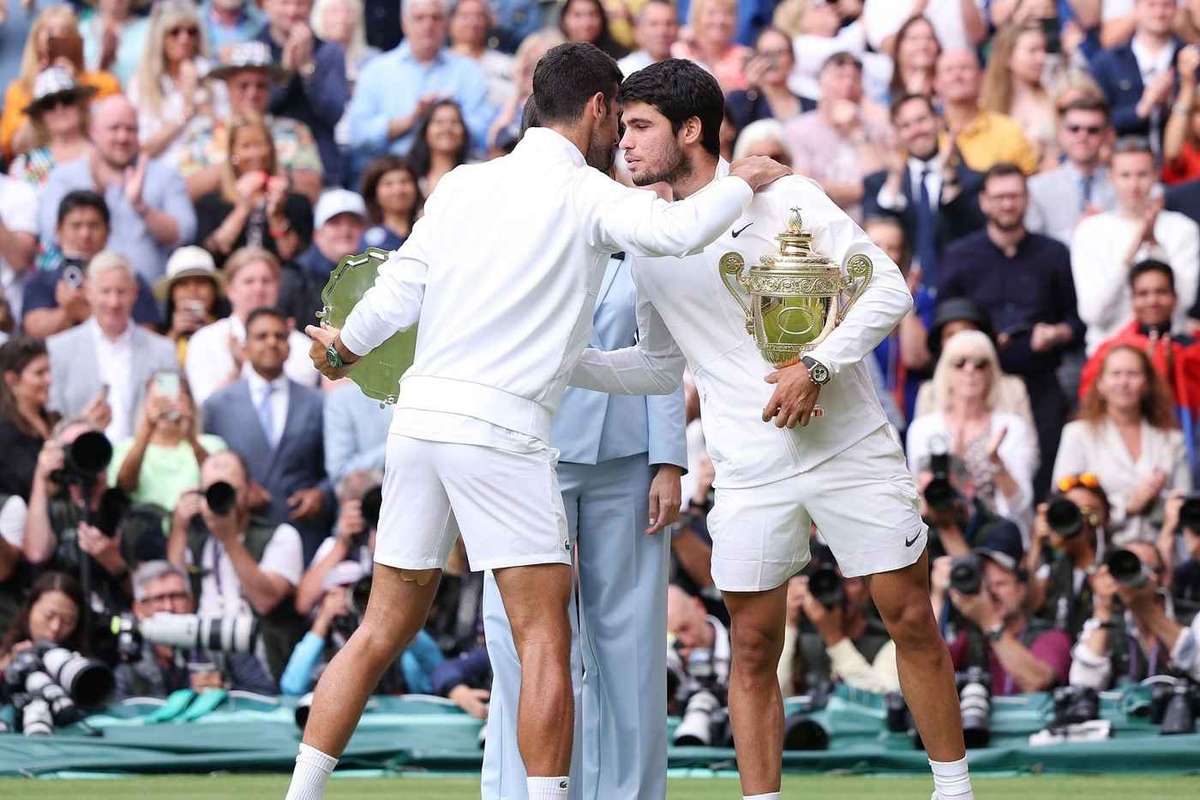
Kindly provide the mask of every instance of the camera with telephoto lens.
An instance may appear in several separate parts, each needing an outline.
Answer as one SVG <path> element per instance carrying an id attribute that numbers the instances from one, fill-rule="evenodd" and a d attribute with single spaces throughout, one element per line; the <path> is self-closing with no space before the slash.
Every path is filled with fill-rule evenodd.
<path id="1" fill-rule="evenodd" d="M 1115 581 L 1123 586 L 1133 589 L 1141 588 L 1149 582 L 1150 574 L 1139 557 L 1131 551 L 1126 549 L 1117 549 L 1107 555 L 1104 562 Z"/>
<path id="2" fill-rule="evenodd" d="M 204 490 L 205 502 L 211 512 L 217 516 L 224 516 L 230 513 L 234 508 L 237 496 L 234 487 L 226 481 L 215 481 Z"/>
<path id="3" fill-rule="evenodd" d="M 96 431 L 87 431 L 78 436 L 64 448 L 64 466 L 51 472 L 50 479 L 60 486 L 73 485 L 89 485 L 95 483 L 108 466 L 113 454 L 112 445 L 103 433 Z"/>
<path id="4" fill-rule="evenodd" d="M 1184 678 L 1170 678 L 1163 682 L 1155 683 L 1152 689 L 1150 715 L 1151 722 L 1160 725 L 1160 735 L 1170 735 L 1191 734 L 1196 732 L 1196 719 L 1200 712 L 1200 685 Z"/>
<path id="5" fill-rule="evenodd" d="M 821 605 L 830 610 L 839 608 L 843 605 L 845 597 L 842 579 L 834 569 L 827 567 L 821 567 L 812 572 L 808 581 L 808 588 L 810 593 Z"/>
<path id="6" fill-rule="evenodd" d="M 991 675 L 981 667 L 971 666 L 965 672 L 956 674 L 965 743 L 968 748 L 986 747 L 990 739 L 990 691 Z"/>
<path id="7" fill-rule="evenodd" d="M 1057 497 L 1049 502 L 1046 512 L 1046 521 L 1050 528 L 1060 537 L 1066 539 L 1076 536 L 1083 530 L 1085 521 L 1082 512 L 1076 504 L 1065 497 Z"/>
<path id="8" fill-rule="evenodd" d="M 983 565 L 980 557 L 972 553 L 967 555 L 954 557 L 951 562 L 949 581 L 950 587 L 964 595 L 974 595 L 979 593 L 982 587 L 983 579 Z"/>
<path id="9" fill-rule="evenodd" d="M 1061 726 L 1079 724 L 1100 718 L 1099 703 L 1099 696 L 1096 690 L 1090 687 L 1070 686 L 1062 686 L 1055 689 L 1052 696 L 1055 710 L 1054 725 Z"/>
<path id="10" fill-rule="evenodd" d="M 82 716 L 75 707 L 94 707 L 100 705 L 113 690 L 115 683 L 111 669 L 103 663 L 62 647 L 40 643 L 31 648 L 17 653 L 10 662 L 4 673 L 5 683 L 11 693 L 26 693 L 45 700 L 51 708 L 55 719 L 62 725 L 75 721 Z"/>
<path id="11" fill-rule="evenodd" d="M 365 614 L 371 590 L 372 576 L 367 574 L 351 586 L 343 587 L 348 593 L 347 612 L 332 619 L 332 629 L 344 640 L 348 640 L 360 624 L 362 619 Z"/>
<path id="12" fill-rule="evenodd" d="M 672 741 L 675 746 L 720 746 L 726 744 L 729 738 L 728 712 L 724 703 L 725 691 L 721 686 L 713 660 L 712 649 L 696 647 L 689 652 L 686 663 L 686 673 L 691 682 L 699 687 L 687 700 L 680 724 L 675 731 Z"/>
<path id="13" fill-rule="evenodd" d="M 52 712 L 49 704 L 44 698 L 29 693 L 21 692 L 13 695 L 11 699 L 12 704 L 18 713 L 16 717 L 20 730 L 27 736 L 52 736 L 54 724 Z"/>
<path id="14" fill-rule="evenodd" d="M 1200 536 L 1200 493 L 1194 493 L 1187 496 L 1183 502 L 1180 510 L 1179 529 L 1181 533 L 1185 528 Z"/>
<path id="15" fill-rule="evenodd" d="M 950 481 L 951 469 L 949 449 L 944 438 L 936 436 L 930 443 L 931 450 L 929 465 L 932 476 L 924 490 L 924 497 L 929 507 L 937 512 L 951 509 L 961 496 Z"/>
<path id="16" fill-rule="evenodd" d="M 375 486 L 363 494 L 360 502 L 361 512 L 365 522 L 367 531 L 378 528 L 382 501 L 382 486 Z"/>
<path id="17" fill-rule="evenodd" d="M 202 616 L 194 614 L 174 614 L 167 612 L 158 612 L 146 619 L 140 620 L 131 614 L 114 615 L 110 621 L 110 632 L 117 638 L 122 654 L 135 656 L 140 653 L 143 640 L 155 644 L 185 649 L 194 648 L 211 651 L 252 653 L 258 643 L 259 629 L 257 621 L 252 615 L 224 616 Z"/>

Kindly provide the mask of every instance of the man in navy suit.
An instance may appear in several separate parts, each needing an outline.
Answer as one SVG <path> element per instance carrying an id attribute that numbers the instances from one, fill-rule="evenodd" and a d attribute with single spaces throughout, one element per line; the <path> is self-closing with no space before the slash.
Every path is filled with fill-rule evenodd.
<path id="1" fill-rule="evenodd" d="M 983 176 L 966 167 L 959 158 L 955 164 L 948 164 L 950 154 L 942 152 L 939 145 L 940 123 L 929 98 L 909 93 L 893 103 L 891 114 L 900 149 L 900 155 L 890 167 L 867 176 L 864 180 L 864 218 L 890 216 L 899 220 L 923 274 L 923 283 L 930 288 L 938 287 L 940 280 L 938 263 L 945 248 L 950 242 L 981 229 L 986 224 L 977 202 Z"/>
<path id="2" fill-rule="evenodd" d="M 1134 8 L 1135 32 L 1130 42 L 1104 51 L 1092 62 L 1092 73 L 1112 109 L 1112 121 L 1118 135 L 1141 135 L 1150 137 L 1156 153 L 1161 153 L 1162 136 L 1175 83 L 1173 67 L 1180 44 L 1172 33 L 1178 0 L 1136 0 Z"/>
<path id="3" fill-rule="evenodd" d="M 335 501 L 324 467 L 322 398 L 320 392 L 292 381 L 282 372 L 289 353 L 288 338 L 290 331 L 287 319 L 275 309 L 261 308 L 251 312 L 246 322 L 245 359 L 252 369 L 243 378 L 211 396 L 203 405 L 206 432 L 220 436 L 245 460 L 252 480 L 269 494 L 269 504 L 264 514 L 273 524 L 292 523 L 302 536 L 306 564 L 331 528 Z"/>
<path id="4" fill-rule="evenodd" d="M 578 559 L 578 628 L 572 650 L 577 712 L 572 765 L 572 796 L 627 800 L 666 796 L 666 588 L 670 534 L 662 529 L 677 518 L 680 505 L 680 478 L 686 464 L 683 391 L 654 396 L 611 395 L 579 388 L 567 388 L 554 420 L 551 441 L 559 451 L 558 478 Z M 526 775 L 517 744 L 516 715 L 521 678 L 520 664 L 495 578 L 487 573 L 483 602 L 484 626 L 493 675 L 482 782 L 484 800 L 523 800 L 526 796 Z M 637 342 L 636 294 L 629 261 L 620 253 L 608 261 L 594 312 L 591 346 L 605 350 L 632 346 Z"/>

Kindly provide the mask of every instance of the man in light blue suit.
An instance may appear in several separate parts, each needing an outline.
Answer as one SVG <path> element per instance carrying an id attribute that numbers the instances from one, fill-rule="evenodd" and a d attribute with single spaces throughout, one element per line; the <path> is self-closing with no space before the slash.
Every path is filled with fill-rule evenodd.
<path id="1" fill-rule="evenodd" d="M 572 624 L 579 620 L 572 655 L 576 705 L 571 797 L 592 800 L 651 800 L 666 796 L 666 590 L 670 535 L 661 530 L 676 519 L 680 503 L 680 478 L 686 466 L 683 393 L 646 397 L 611 395 L 568 387 L 554 421 L 552 442 L 559 450 L 558 477 L 578 562 L 577 613 L 572 608 Z M 522 673 L 494 576 L 489 571 L 485 581 L 483 611 L 486 642 L 494 673 L 489 709 L 481 788 L 484 800 L 526 800 L 526 777 L 516 738 L 516 715 Z M 620 254 L 610 259 L 597 297 L 591 346 L 608 350 L 636 344 L 635 292 L 630 263 Z"/>

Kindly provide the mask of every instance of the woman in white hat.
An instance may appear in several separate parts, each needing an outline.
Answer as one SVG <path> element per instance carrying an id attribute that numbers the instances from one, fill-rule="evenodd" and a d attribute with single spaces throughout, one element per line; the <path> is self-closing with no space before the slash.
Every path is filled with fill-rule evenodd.
<path id="1" fill-rule="evenodd" d="M 163 157 L 166 162 L 176 167 L 184 131 L 197 113 L 205 113 L 213 98 L 203 81 L 209 67 L 199 14 L 194 4 L 188 0 L 164 0 L 156 5 L 151 18 L 144 51 L 137 73 L 130 83 L 128 94 L 137 111 L 143 153 L 153 158 Z"/>
<path id="2" fill-rule="evenodd" d="M 61 66 L 52 66 L 40 73 L 35 84 L 33 101 L 24 108 L 31 123 L 36 147 L 15 157 L 10 170 L 11 176 L 37 187 L 44 185 L 55 166 L 88 155 L 91 150 L 91 143 L 87 136 L 87 103 L 95 91 L 94 87 L 79 85 L 70 71 Z"/>
<path id="3" fill-rule="evenodd" d="M 223 278 L 217 270 L 212 256 L 202 248 L 191 245 L 180 248 L 173 253 L 168 261 L 166 274 L 155 287 L 155 295 L 165 308 L 164 320 L 159 332 L 176 343 L 177 354 L 181 365 L 185 364 L 188 341 L 194 332 L 228 313 L 228 305 L 223 296 Z"/>
<path id="4" fill-rule="evenodd" d="M 23 51 L 19 76 L 5 90 L 3 114 L 0 118 L 0 147 L 8 156 L 23 152 L 33 147 L 34 131 L 24 110 L 34 99 L 35 85 L 38 75 L 50 66 L 59 66 L 68 70 L 79 84 L 95 88 L 97 97 L 120 93 L 120 85 L 116 77 L 104 71 L 85 71 L 83 45 L 76 16 L 70 7 L 64 4 L 51 6 L 40 13 L 32 26 Z"/>

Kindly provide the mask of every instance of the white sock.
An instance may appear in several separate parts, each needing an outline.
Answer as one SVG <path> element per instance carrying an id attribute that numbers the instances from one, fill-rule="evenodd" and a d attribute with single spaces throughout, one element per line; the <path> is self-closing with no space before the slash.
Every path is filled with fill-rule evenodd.
<path id="1" fill-rule="evenodd" d="M 323 800 L 326 784 L 338 761 L 339 760 L 301 742 L 292 779 L 285 800 Z"/>
<path id="2" fill-rule="evenodd" d="M 743 800 L 780 800 L 781 796 L 781 792 L 771 792 L 769 793 L 759 794 L 751 796 L 743 796 Z"/>
<path id="3" fill-rule="evenodd" d="M 557 777 L 527 777 L 527 790 L 528 800 L 565 800 L 568 796 L 569 778 L 565 776 Z"/>
<path id="4" fill-rule="evenodd" d="M 951 762 L 941 762 L 929 760 L 934 779 L 935 797 L 939 800 L 975 800 L 969 777 L 967 760 L 965 757 L 959 760 Z"/>

